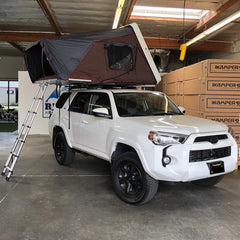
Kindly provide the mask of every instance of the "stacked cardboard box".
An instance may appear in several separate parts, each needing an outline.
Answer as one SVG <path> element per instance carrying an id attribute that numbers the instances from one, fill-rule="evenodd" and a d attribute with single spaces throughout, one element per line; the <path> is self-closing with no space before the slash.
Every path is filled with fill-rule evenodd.
<path id="1" fill-rule="evenodd" d="M 232 128 L 234 132 L 236 140 L 240 149 L 240 126 L 239 122 L 240 118 L 240 60 L 218 59 L 209 59 L 183 68 L 182 68 L 164 75 L 161 82 L 156 87 L 156 89 L 165 93 L 177 104 L 184 107 L 187 115 L 195 116 L 222 122 Z M 240 164 L 240 157 L 239 159 L 239 166 Z"/>

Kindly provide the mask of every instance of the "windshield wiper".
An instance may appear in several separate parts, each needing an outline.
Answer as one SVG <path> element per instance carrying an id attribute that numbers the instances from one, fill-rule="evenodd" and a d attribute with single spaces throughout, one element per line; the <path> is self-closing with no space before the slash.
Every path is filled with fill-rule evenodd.
<path id="1" fill-rule="evenodd" d="M 181 115 L 181 113 L 169 112 L 154 112 L 151 114 L 155 116 L 160 115 Z"/>
<path id="2" fill-rule="evenodd" d="M 127 115 L 133 117 L 136 116 L 149 116 L 149 114 L 147 113 L 136 113 L 132 114 Z"/>

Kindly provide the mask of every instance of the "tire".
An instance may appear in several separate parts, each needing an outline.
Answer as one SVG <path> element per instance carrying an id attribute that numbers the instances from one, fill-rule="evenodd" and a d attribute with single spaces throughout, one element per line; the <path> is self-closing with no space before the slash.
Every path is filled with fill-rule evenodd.
<path id="1" fill-rule="evenodd" d="M 219 175 L 221 176 L 217 176 L 204 179 L 193 181 L 192 182 L 193 184 L 203 187 L 211 187 L 215 185 L 221 181 L 223 179 L 224 175 Z"/>
<path id="2" fill-rule="evenodd" d="M 66 166 L 70 165 L 73 161 L 75 156 L 75 152 L 74 149 L 70 148 L 67 143 L 65 136 L 63 132 L 58 132 L 55 138 L 54 149 L 56 161 L 61 165 L 66 165 Z"/>
<path id="3" fill-rule="evenodd" d="M 120 199 L 127 203 L 134 204 L 143 204 L 149 202 L 155 195 L 157 191 L 158 187 L 158 181 L 154 179 L 145 172 L 139 159 L 135 152 L 127 152 L 120 155 L 117 159 L 113 161 L 112 166 L 112 177 L 114 189 L 116 193 Z"/>

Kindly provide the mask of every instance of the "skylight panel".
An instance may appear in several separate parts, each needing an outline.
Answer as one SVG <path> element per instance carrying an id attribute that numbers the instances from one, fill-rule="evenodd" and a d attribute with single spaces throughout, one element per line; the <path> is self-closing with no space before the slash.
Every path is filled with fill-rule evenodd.
<path id="1" fill-rule="evenodd" d="M 171 8 L 161 7 L 141 6 L 134 6 L 131 16 L 140 17 L 147 17 L 166 18 L 173 18 L 182 19 L 183 17 L 184 9 L 182 8 Z M 203 16 L 209 12 L 210 11 L 198 9 L 185 9 L 185 19 L 198 20 L 200 20 Z"/>

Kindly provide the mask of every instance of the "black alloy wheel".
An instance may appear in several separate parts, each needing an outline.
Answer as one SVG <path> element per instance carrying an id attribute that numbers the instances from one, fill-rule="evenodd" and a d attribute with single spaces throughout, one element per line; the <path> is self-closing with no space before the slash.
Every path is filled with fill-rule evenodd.
<path id="1" fill-rule="evenodd" d="M 136 165 L 129 161 L 125 161 L 121 163 L 117 171 L 118 178 L 119 184 L 123 192 L 127 195 L 127 194 L 133 197 L 137 197 L 138 195 L 142 193 L 143 187 L 143 178 L 139 169 Z"/>
<path id="2" fill-rule="evenodd" d="M 55 157 L 57 161 L 60 165 L 69 165 L 73 162 L 75 155 L 75 153 L 74 149 L 70 148 L 68 145 L 63 132 L 58 132 L 55 139 L 54 149 L 55 153 Z"/>
<path id="3" fill-rule="evenodd" d="M 158 187 L 158 181 L 154 179 L 145 172 L 139 159 L 137 154 L 134 152 L 125 152 L 112 162 L 112 173 L 113 185 L 116 193 L 120 199 L 128 203 L 133 204 L 143 204 L 151 200 L 155 195 L 157 191 Z"/>
<path id="4" fill-rule="evenodd" d="M 55 155 L 56 159 L 59 164 L 63 164 L 65 156 L 65 152 L 66 152 L 65 148 L 65 144 L 64 143 L 60 137 L 58 137 L 56 138 L 55 147 Z"/>

